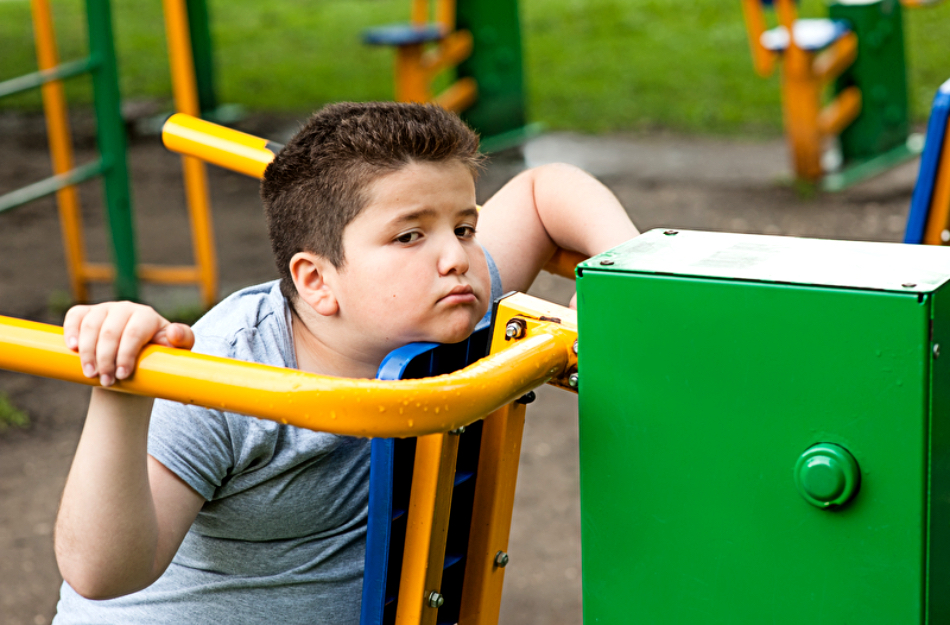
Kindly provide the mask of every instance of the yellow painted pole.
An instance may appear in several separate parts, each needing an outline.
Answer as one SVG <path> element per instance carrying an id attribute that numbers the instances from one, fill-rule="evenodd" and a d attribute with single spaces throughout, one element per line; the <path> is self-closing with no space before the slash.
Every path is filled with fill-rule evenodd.
<path id="1" fill-rule="evenodd" d="M 943 245 L 942 232 L 950 227 L 950 138 L 945 136 L 941 152 L 937 177 L 935 182 L 923 243 L 933 245 Z"/>
<path id="2" fill-rule="evenodd" d="M 767 77 L 772 74 L 777 57 L 776 53 L 765 48 L 761 42 L 761 35 L 765 32 L 766 26 L 761 0 L 743 0 L 742 6 L 754 69 L 762 77 Z"/>
<path id="3" fill-rule="evenodd" d="M 184 183 L 191 227 L 195 261 L 201 277 L 200 285 L 203 304 L 208 308 L 217 301 L 217 265 L 210 208 L 210 200 L 205 166 L 201 160 L 188 156 L 182 156 Z M 176 110 L 196 117 L 201 116 L 191 46 L 185 0 L 163 0 L 165 20 L 174 97 Z"/>
<path id="4" fill-rule="evenodd" d="M 343 435 L 374 437 L 407 437 L 443 432 L 467 425 L 540 385 L 565 375 L 574 358 L 572 347 L 577 332 L 570 325 L 529 321 L 533 333 L 494 355 L 452 374 L 416 380 L 388 381 L 337 378 L 148 345 L 138 357 L 135 375 L 114 385 L 114 390 L 161 398 L 263 418 L 308 429 Z M 78 355 L 65 347 L 61 327 L 0 316 L 0 368 L 98 387 L 98 380 L 83 377 Z"/>
<path id="5" fill-rule="evenodd" d="M 72 295 L 76 302 L 87 302 L 88 296 L 84 274 L 85 252 L 79 195 L 77 186 L 71 185 L 59 190 L 56 194 L 63 242 Z M 73 170 L 74 164 L 71 135 L 62 80 L 55 80 L 44 84 L 41 90 L 53 171 L 56 176 Z M 31 0 L 31 7 L 38 66 L 41 71 L 51 69 L 60 64 L 49 0 Z"/>
<path id="6" fill-rule="evenodd" d="M 440 604 L 441 584 L 458 449 L 458 436 L 449 432 L 419 437 L 417 440 L 407 521 L 407 526 L 395 625 L 436 625 Z"/>

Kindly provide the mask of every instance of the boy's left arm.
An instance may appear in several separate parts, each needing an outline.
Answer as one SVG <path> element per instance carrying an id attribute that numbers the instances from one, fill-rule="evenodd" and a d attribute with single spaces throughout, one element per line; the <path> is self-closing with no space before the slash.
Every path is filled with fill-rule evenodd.
<path id="1" fill-rule="evenodd" d="M 497 264 L 505 291 L 526 291 L 558 247 L 591 257 L 639 235 L 638 231 L 613 193 L 589 174 L 573 166 L 562 164 L 551 164 L 531 169 L 518 175 L 487 201 L 480 212 L 478 226 L 478 240 L 489 252 Z"/>

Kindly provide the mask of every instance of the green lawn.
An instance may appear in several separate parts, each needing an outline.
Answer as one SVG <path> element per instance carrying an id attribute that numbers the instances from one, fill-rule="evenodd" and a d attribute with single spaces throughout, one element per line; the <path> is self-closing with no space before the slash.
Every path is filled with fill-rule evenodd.
<path id="1" fill-rule="evenodd" d="M 661 128 L 684 132 L 775 135 L 781 126 L 777 78 L 762 80 L 753 73 L 738 0 L 522 0 L 526 73 L 531 118 L 554 128 L 607 132 Z M 363 27 L 405 19 L 409 0 L 229 0 L 209 0 L 216 48 L 220 100 L 259 110 L 302 111 L 329 101 L 391 98 L 392 51 L 361 46 L 360 33 Z M 160 2 L 113 2 L 124 97 L 168 99 L 170 90 Z M 925 121 L 935 88 L 950 76 L 950 2 L 935 7 L 905 12 L 912 105 L 916 121 Z M 0 80 L 35 70 L 27 0 L 0 0 Z M 81 0 L 54 1 L 63 60 L 77 57 L 86 49 Z M 89 101 L 87 80 L 73 80 L 69 92 L 73 102 Z M 38 107 L 38 96 L 29 94 L 0 102 L 3 107 Z M 818 0 L 804 1 L 803 15 L 820 15 L 823 10 Z"/>

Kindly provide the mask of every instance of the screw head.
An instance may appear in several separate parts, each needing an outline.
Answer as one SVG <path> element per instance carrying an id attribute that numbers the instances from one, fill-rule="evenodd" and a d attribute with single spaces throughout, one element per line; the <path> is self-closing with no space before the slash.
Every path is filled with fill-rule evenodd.
<path id="1" fill-rule="evenodd" d="M 503 551 L 498 551 L 495 556 L 494 560 L 494 564 L 500 568 L 504 568 L 509 562 L 509 557 L 507 553 Z"/>
<path id="2" fill-rule="evenodd" d="M 606 259 L 600 261 L 600 265 L 605 266 L 610 266 L 615 264 L 613 260 Z"/>
<path id="3" fill-rule="evenodd" d="M 462 434 L 466 431 L 466 427 L 464 426 L 460 426 L 460 427 L 450 431 L 450 433 L 457 435 L 461 435 Z"/>
<path id="4" fill-rule="evenodd" d="M 578 340 L 575 340 L 572 347 L 573 352 L 576 356 L 579 352 L 578 347 Z"/>
<path id="5" fill-rule="evenodd" d="M 908 283 L 903 283 L 901 286 L 904 288 L 913 288 L 917 286 L 916 283 L 906 282 Z"/>
<path id="6" fill-rule="evenodd" d="M 940 355 L 940 345 L 936 342 L 933 346 L 933 354 L 934 358 L 938 358 Z"/>
<path id="7" fill-rule="evenodd" d="M 434 591 L 429 594 L 428 599 L 428 603 L 429 607 L 436 608 L 440 608 L 444 603 L 444 597 L 439 593 Z"/>
<path id="8" fill-rule="evenodd" d="M 579 376 L 577 372 L 569 374 L 568 383 L 571 388 L 577 388 L 579 383 Z"/>
<path id="9" fill-rule="evenodd" d="M 670 229 L 663 232 L 664 235 L 669 236 L 673 236 L 678 234 L 677 230 Z"/>
<path id="10" fill-rule="evenodd" d="M 526 405 L 531 403 L 536 400 L 536 394 L 534 391 L 530 391 L 515 401 L 517 403 Z"/>

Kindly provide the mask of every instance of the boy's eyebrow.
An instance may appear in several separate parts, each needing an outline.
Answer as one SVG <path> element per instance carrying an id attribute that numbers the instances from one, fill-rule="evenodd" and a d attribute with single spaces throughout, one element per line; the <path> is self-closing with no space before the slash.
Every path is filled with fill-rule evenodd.
<path id="1" fill-rule="evenodd" d="M 399 215 L 390 222 L 393 225 L 398 225 L 409 222 L 416 221 L 420 219 L 432 217 L 438 214 L 436 210 L 430 208 L 427 208 Z M 462 210 L 455 214 L 458 217 L 478 217 L 478 211 L 475 207 L 471 207 Z"/>

